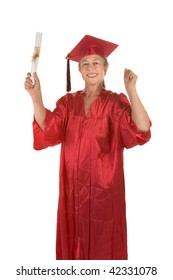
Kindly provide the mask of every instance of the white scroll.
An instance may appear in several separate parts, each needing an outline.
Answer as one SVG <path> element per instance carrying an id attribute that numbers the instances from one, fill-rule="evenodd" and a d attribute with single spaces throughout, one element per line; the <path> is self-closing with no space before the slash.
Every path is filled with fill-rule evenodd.
<path id="1" fill-rule="evenodd" d="M 31 77 L 33 84 L 33 86 L 35 82 L 33 77 L 33 73 L 36 72 L 37 72 L 37 68 L 40 54 L 41 44 L 42 38 L 42 34 L 41 32 L 37 32 L 35 38 L 34 52 L 32 58 L 31 73 Z"/>

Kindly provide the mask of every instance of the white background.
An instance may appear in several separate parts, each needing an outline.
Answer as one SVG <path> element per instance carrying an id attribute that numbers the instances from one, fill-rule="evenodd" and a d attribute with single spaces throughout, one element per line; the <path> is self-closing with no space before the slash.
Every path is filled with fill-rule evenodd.
<path id="1" fill-rule="evenodd" d="M 137 266 L 158 266 L 158 279 L 171 279 L 171 262 L 173 246 L 173 231 L 172 222 L 173 218 L 172 193 L 173 182 L 172 175 L 172 135 L 172 67 L 173 57 L 172 28 L 173 24 L 171 2 L 167 0 L 161 1 L 115 0 L 97 1 L 90 0 L 86 1 L 68 0 L 59 1 L 53 0 L 14 0 L 0 1 L 0 128 L 0 219 L 0 279 L 24 279 L 28 277 L 15 276 L 15 270 L 23 265 L 27 268 L 37 267 L 52 268 L 59 266 L 63 268 L 73 265 L 77 267 L 91 267 L 108 269 L 116 265 Z M 32 129 L 33 110 L 30 97 L 24 89 L 25 74 L 30 70 L 36 31 L 42 32 L 43 36 L 41 52 L 38 69 L 38 74 L 41 81 L 43 97 L 45 106 L 52 110 L 57 99 L 64 95 L 66 90 L 66 62 L 65 57 L 86 33 L 119 44 L 117 49 L 108 59 L 110 66 L 105 80 L 107 88 L 117 92 L 125 92 L 123 82 L 123 72 L 125 67 L 130 68 L 138 75 L 137 89 L 143 103 L 152 121 L 152 138 L 146 145 L 125 151 L 125 168 L 129 261 L 99 262 L 77 262 L 55 261 L 55 249 L 56 215 L 58 199 L 59 146 L 41 151 L 34 151 L 32 146 L 33 142 Z M 83 89 L 83 82 L 78 71 L 76 63 L 71 63 L 72 74 L 72 91 Z M 117 276 L 106 274 L 107 279 L 112 279 Z M 36 279 L 40 276 L 32 276 L 31 280 Z M 46 277 L 41 279 L 52 279 L 56 277 Z M 92 279 L 105 277 L 105 274 Z M 150 279 L 148 275 L 141 278 Z M 153 275 L 151 279 L 157 279 Z M 139 279 L 136 275 L 134 279 Z"/>

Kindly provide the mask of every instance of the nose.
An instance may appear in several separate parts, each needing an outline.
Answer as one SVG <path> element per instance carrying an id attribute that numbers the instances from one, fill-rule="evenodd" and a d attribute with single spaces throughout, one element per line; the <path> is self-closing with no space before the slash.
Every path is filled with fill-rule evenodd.
<path id="1" fill-rule="evenodd" d="M 89 63 L 88 66 L 88 70 L 93 70 L 95 67 L 93 63 Z"/>

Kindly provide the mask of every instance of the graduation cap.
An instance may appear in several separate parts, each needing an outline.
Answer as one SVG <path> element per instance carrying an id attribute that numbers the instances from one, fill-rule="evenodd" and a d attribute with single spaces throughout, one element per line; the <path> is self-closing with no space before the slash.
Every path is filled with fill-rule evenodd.
<path id="1" fill-rule="evenodd" d="M 94 37 L 89 35 L 85 35 L 81 40 L 72 50 L 66 57 L 67 61 L 67 91 L 68 93 L 71 89 L 70 70 L 70 64 L 69 60 L 76 61 L 74 62 L 78 62 L 85 56 L 92 55 L 94 54 L 102 56 L 107 58 L 118 46 L 117 44 L 109 42 L 99 38 Z"/>

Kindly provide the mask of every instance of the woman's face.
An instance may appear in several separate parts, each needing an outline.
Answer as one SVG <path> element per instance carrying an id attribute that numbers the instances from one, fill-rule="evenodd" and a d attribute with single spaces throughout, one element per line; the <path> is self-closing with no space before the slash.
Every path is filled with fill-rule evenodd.
<path id="1" fill-rule="evenodd" d="M 107 65 L 105 65 L 105 61 L 104 58 L 98 55 L 91 55 L 83 57 L 79 63 L 79 70 L 86 84 L 91 85 L 99 84 L 103 82 L 104 77 L 106 73 L 107 67 Z"/>

